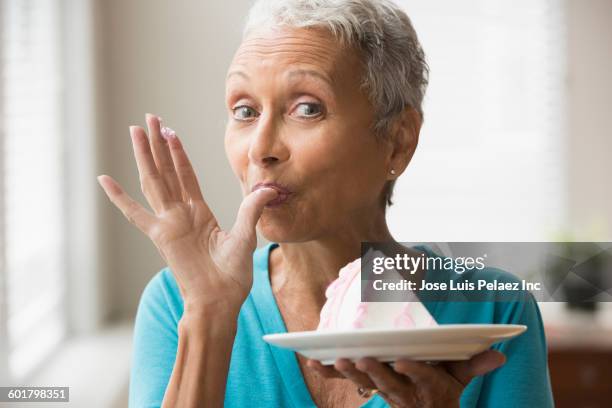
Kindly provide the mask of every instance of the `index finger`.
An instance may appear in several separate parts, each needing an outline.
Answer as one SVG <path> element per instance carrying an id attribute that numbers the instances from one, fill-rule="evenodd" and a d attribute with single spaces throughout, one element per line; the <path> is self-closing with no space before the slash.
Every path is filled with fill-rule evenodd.
<path id="1" fill-rule="evenodd" d="M 337 359 L 333 367 L 345 377 L 352 381 L 356 384 L 360 386 L 368 389 L 372 389 L 376 388 L 376 386 L 367 374 L 363 372 L 356 369 L 354 363 L 347 359 Z"/>
<path id="2" fill-rule="evenodd" d="M 150 146 L 149 140 L 143 128 L 138 126 L 130 126 L 130 133 L 132 140 L 133 148 L 140 179 L 142 191 L 149 202 L 154 211 L 158 212 L 167 208 L 169 204 L 170 197 L 164 181 L 153 158 Z"/>
<path id="3" fill-rule="evenodd" d="M 180 184 L 188 198 L 194 201 L 204 201 L 199 185 L 198 181 L 190 161 L 184 149 L 182 144 L 173 130 L 169 128 L 165 128 L 166 135 L 171 155 Z"/>
<path id="4" fill-rule="evenodd" d="M 162 136 L 161 127 L 162 126 L 161 119 L 157 116 L 147 113 L 146 118 L 147 126 L 148 126 L 154 160 L 165 182 L 172 200 L 177 201 L 182 200 L 181 187 L 175 171 L 174 166 L 167 143 Z"/>
<path id="5" fill-rule="evenodd" d="M 485 374 L 505 364 L 506 358 L 504 354 L 498 351 L 489 349 L 474 356 L 470 360 L 458 362 L 450 362 L 446 364 L 449 373 L 465 386 L 475 377 Z"/>

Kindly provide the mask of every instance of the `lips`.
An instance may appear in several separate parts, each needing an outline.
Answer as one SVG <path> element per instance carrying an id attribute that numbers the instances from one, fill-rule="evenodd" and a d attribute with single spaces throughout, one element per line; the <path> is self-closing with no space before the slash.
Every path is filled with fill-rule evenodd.
<path id="1" fill-rule="evenodd" d="M 272 200 L 266 204 L 266 207 L 274 207 L 280 205 L 288 200 L 288 198 L 294 193 L 287 188 L 277 183 L 271 182 L 260 182 L 253 185 L 252 191 L 256 191 L 257 189 L 264 188 L 271 188 L 277 191 L 278 193 L 277 197 Z"/>

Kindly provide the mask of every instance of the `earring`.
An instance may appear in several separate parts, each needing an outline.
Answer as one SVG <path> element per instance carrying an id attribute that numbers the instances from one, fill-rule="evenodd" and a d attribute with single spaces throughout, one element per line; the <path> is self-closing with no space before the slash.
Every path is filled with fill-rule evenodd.
<path id="1" fill-rule="evenodd" d="M 395 175 L 396 173 L 394 169 L 391 169 L 390 172 L 392 175 Z"/>

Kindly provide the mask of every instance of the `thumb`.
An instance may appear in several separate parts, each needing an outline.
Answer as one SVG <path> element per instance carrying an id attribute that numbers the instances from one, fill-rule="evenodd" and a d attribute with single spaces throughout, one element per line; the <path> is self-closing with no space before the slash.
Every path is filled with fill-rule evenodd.
<path id="1" fill-rule="evenodd" d="M 505 364 L 506 358 L 504 354 L 498 351 L 490 349 L 473 356 L 470 360 L 448 364 L 448 371 L 465 387 L 474 377 L 486 374 Z"/>
<path id="2" fill-rule="evenodd" d="M 231 230 L 232 235 L 241 240 L 247 240 L 256 234 L 255 233 L 256 225 L 263 211 L 265 205 L 272 200 L 277 197 L 278 193 L 274 188 L 260 188 L 249 194 L 244 198 L 240 206 L 235 223 Z"/>

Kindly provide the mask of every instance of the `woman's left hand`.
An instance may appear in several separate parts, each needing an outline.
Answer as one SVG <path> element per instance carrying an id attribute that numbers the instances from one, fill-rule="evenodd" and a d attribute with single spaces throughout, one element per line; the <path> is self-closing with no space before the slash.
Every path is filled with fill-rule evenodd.
<path id="1" fill-rule="evenodd" d="M 459 407 L 459 400 L 464 389 L 473 378 L 487 373 L 505 364 L 505 355 L 495 350 L 487 350 L 466 361 L 431 364 L 403 359 L 398 360 L 393 367 L 388 364 L 379 362 L 372 358 L 361 358 L 354 363 L 347 359 L 338 359 L 333 366 L 324 366 L 317 360 L 308 360 L 307 365 L 315 370 L 326 378 L 346 378 L 352 381 L 360 388 L 374 390 L 392 407 L 396 408 L 413 407 L 418 408 Z"/>

